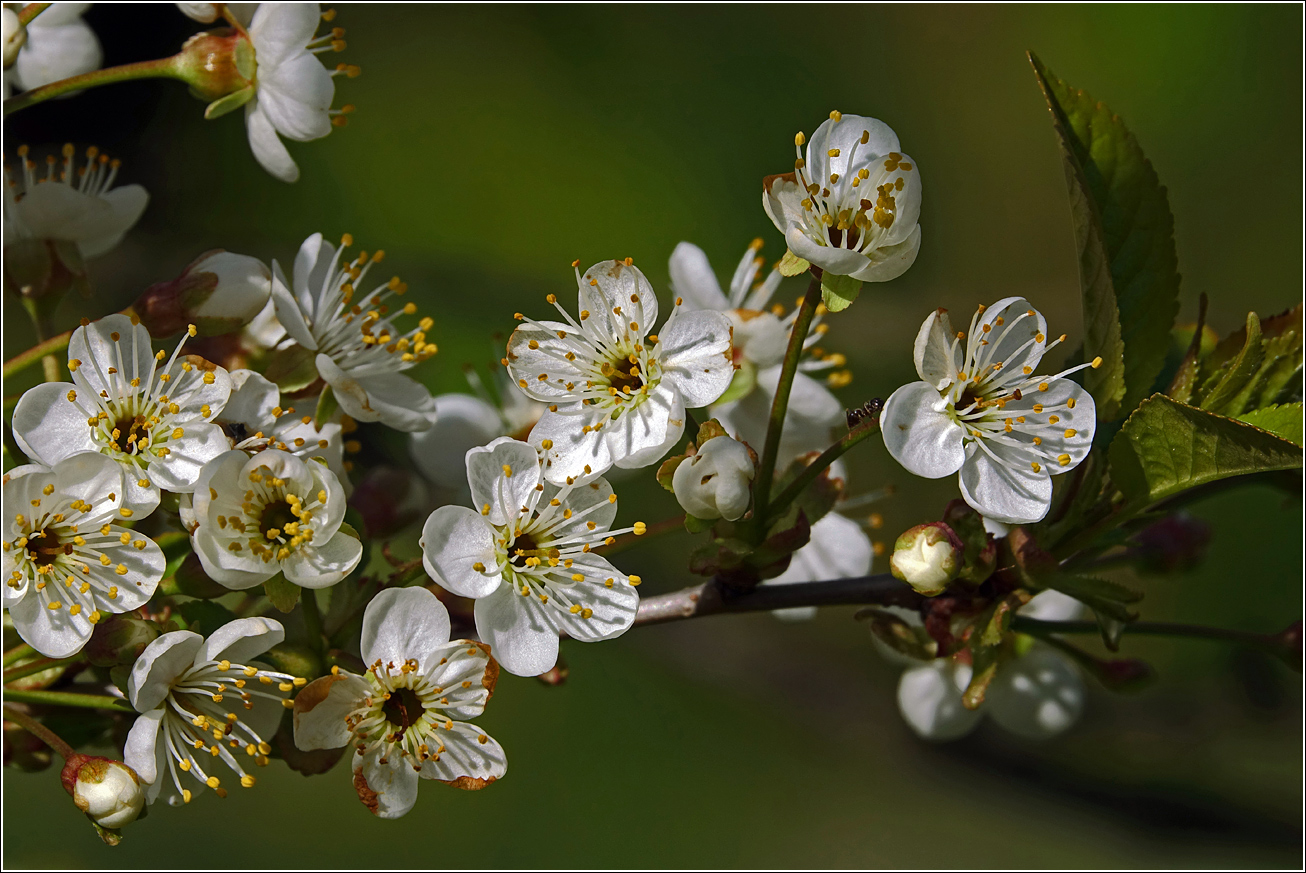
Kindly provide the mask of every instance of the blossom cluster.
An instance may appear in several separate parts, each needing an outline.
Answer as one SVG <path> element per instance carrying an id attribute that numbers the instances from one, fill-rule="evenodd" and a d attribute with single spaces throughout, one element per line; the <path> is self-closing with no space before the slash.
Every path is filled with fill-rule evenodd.
<path id="1" fill-rule="evenodd" d="M 348 753 L 358 799 L 382 819 L 407 814 L 423 779 L 479 790 L 507 775 L 506 750 L 479 725 L 501 672 L 532 678 L 560 669 L 560 641 L 611 641 L 638 621 L 642 579 L 614 561 L 618 546 L 651 530 L 644 521 L 620 522 L 615 482 L 637 470 L 655 470 L 694 534 L 711 529 L 713 548 L 690 565 L 746 591 L 868 576 L 877 553 L 859 509 L 879 495 L 852 492 L 834 446 L 870 431 L 835 395 L 851 381 L 846 355 L 826 348 L 833 309 L 813 293 L 833 281 L 888 282 L 910 268 L 920 250 L 921 170 L 882 120 L 832 111 L 809 138 L 798 133 L 794 170 L 762 182 L 763 209 L 785 240 L 785 256 L 769 266 L 756 239 L 723 284 L 701 248 L 684 241 L 669 254 L 670 308 L 632 258 L 573 264 L 575 307 L 548 293 L 546 317 L 520 312 L 490 386 L 469 371 L 473 394 L 432 395 L 416 369 L 437 354 L 438 319 L 421 315 L 406 282 L 385 270 L 386 252 L 357 248 L 351 234 L 308 236 L 290 261 L 207 249 L 177 278 L 152 285 L 126 310 L 84 319 L 66 335 L 66 353 L 12 407 L 12 438 L 26 458 L 3 474 L 5 611 L 32 658 L 124 668 L 105 690 L 136 710 L 111 787 L 80 795 L 96 823 L 115 829 L 162 796 L 174 806 L 256 785 L 258 769 L 297 753 Z M 1025 298 L 1009 297 L 979 308 L 961 333 L 942 309 L 928 315 L 913 345 L 918 381 L 894 390 L 878 415 L 887 452 L 911 473 L 933 479 L 957 473 L 963 502 L 986 521 L 1019 525 L 1043 520 L 1052 504 L 1052 477 L 1075 469 L 1093 446 L 1094 398 L 1070 376 L 1101 361 L 1040 375 L 1051 341 L 1042 315 Z M 325 67 L 318 56 L 344 49 L 343 33 L 316 4 L 181 4 L 182 13 L 214 28 L 192 36 L 175 62 L 214 118 L 243 105 L 252 154 L 276 178 L 293 183 L 300 173 L 283 142 L 324 138 L 353 107 L 333 109 L 335 78 L 357 76 L 357 66 Z M 26 298 L 55 301 L 86 278 L 81 264 L 117 246 L 152 203 L 142 185 L 120 183 L 120 162 L 70 145 L 41 161 L 24 145 L 5 169 L 5 285 Z M 1053 650 L 1008 648 L 984 712 L 1021 735 L 1048 735 L 1069 726 L 1084 704 L 1078 673 Z M 101 51 L 72 3 L 24 23 L 5 8 L 6 86 L 29 92 L 99 68 Z M 961 699 L 974 673 L 965 653 L 936 646 L 904 672 L 898 698 L 908 724 L 931 739 L 960 736 L 981 716 Z M 921 595 L 940 595 L 976 561 L 952 532 L 903 543 L 890 566 Z M 377 495 L 386 429 L 402 434 L 412 472 L 401 490 Z M 773 300 L 793 270 L 812 273 L 811 289 L 793 310 Z M 149 638 L 113 648 L 113 621 L 144 623 Z M 898 619 L 912 633 L 935 632 L 923 608 Z M 787 621 L 812 617 L 814 604 L 775 609 Z M 201 53 L 224 58 L 220 73 L 194 65 Z M 324 625 L 319 591 L 339 617 Z M 407 558 L 389 551 L 409 531 Z M 187 610 L 195 600 L 214 601 L 213 611 Z"/>

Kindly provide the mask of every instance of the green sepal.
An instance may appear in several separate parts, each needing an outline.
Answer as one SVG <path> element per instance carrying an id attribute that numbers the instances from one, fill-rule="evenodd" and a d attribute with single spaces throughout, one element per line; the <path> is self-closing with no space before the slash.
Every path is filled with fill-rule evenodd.
<path id="1" fill-rule="evenodd" d="M 822 274 L 821 285 L 823 303 L 830 312 L 838 312 L 844 310 L 856 300 L 860 293 L 863 281 L 847 276 L 841 276 L 826 272 Z"/>
<path id="2" fill-rule="evenodd" d="M 272 605 L 279 611 L 283 613 L 289 613 L 293 611 L 298 603 L 302 592 L 301 587 L 286 580 L 283 574 L 279 573 L 264 583 L 264 590 Z"/>
<path id="3" fill-rule="evenodd" d="M 315 427 L 320 431 L 333 417 L 339 409 L 339 404 L 330 385 L 326 385 L 319 397 L 314 418 Z"/>
<path id="4" fill-rule="evenodd" d="M 737 366 L 730 384 L 725 391 L 714 403 L 721 404 L 742 398 L 751 392 L 756 385 L 756 378 L 757 370 L 755 364 L 744 358 Z"/>
<path id="5" fill-rule="evenodd" d="M 264 376 L 277 385 L 282 392 L 291 393 L 304 389 L 318 379 L 316 364 L 317 352 L 296 344 L 274 352 L 271 356 Z"/>
<path id="6" fill-rule="evenodd" d="M 884 610 L 871 607 L 860 611 L 853 617 L 858 620 L 869 620 L 871 633 L 881 642 L 893 650 L 916 660 L 929 661 L 937 656 L 938 645 L 928 634 L 923 627 L 909 624 L 899 616 Z"/>
<path id="7" fill-rule="evenodd" d="M 810 267 L 810 262 L 795 255 L 792 251 L 786 250 L 785 254 L 779 262 L 776 267 L 782 276 L 789 277 L 796 276 L 808 271 Z"/>
<path id="8" fill-rule="evenodd" d="M 205 120 L 212 120 L 220 117 L 242 106 L 254 97 L 257 89 L 252 85 L 243 89 L 233 92 L 210 103 L 205 109 L 204 116 Z"/>

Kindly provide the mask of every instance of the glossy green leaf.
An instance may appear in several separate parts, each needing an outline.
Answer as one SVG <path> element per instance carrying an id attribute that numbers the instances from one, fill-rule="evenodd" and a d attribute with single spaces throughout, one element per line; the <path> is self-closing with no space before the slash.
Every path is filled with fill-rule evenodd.
<path id="1" fill-rule="evenodd" d="M 1262 320 L 1250 312 L 1245 327 L 1221 340 L 1210 354 L 1201 361 L 1195 405 L 1207 410 L 1233 417 L 1283 401 L 1281 395 L 1302 369 L 1303 351 L 1303 313 L 1300 305 L 1294 309 Z"/>
<path id="2" fill-rule="evenodd" d="M 1272 406 L 1250 412 L 1238 417 L 1239 420 L 1301 446 L 1303 445 L 1303 403 L 1298 402 Z"/>
<path id="3" fill-rule="evenodd" d="M 1138 144 L 1119 117 L 1086 93 L 1060 81 L 1031 53 L 1030 59 L 1048 104 L 1063 155 L 1079 258 L 1085 329 L 1085 358 L 1102 357 L 1103 365 L 1084 374 L 1085 386 L 1095 398 L 1099 420 L 1113 421 L 1136 406 L 1151 389 L 1164 364 L 1177 305 L 1179 279 L 1173 236 L 1173 223 L 1166 192 Z"/>
<path id="4" fill-rule="evenodd" d="M 1131 514 L 1192 488 L 1230 477 L 1266 471 L 1301 468 L 1303 452 L 1298 445 L 1257 427 L 1177 402 L 1160 394 L 1148 399 L 1130 416 L 1112 443 L 1109 451 L 1111 480 L 1124 497 L 1120 511 Z"/>

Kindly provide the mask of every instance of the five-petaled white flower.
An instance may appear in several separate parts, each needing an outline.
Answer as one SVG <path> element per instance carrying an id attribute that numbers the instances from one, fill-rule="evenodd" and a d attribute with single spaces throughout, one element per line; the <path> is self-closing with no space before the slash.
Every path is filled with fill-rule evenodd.
<path id="1" fill-rule="evenodd" d="M 363 555 L 360 540 L 341 529 L 347 499 L 338 478 L 320 461 L 303 459 L 276 449 L 266 449 L 251 457 L 243 451 L 229 451 L 205 465 L 192 498 L 193 523 L 192 542 L 206 574 L 222 585 L 239 591 L 261 584 L 280 572 L 293 584 L 312 589 L 330 587 L 355 569 Z"/>
<path id="2" fill-rule="evenodd" d="M 4 74 L 4 96 L 8 97 L 10 90 L 19 91 L 34 89 L 57 81 L 96 70 L 103 60 L 102 48 L 94 32 L 82 17 L 92 4 L 87 3 L 60 2 L 51 4 L 26 25 L 24 41 L 18 51 L 12 67 L 7 67 Z"/>
<path id="3" fill-rule="evenodd" d="M 410 302 L 392 311 L 389 303 L 406 293 L 407 285 L 396 276 L 367 292 L 355 288 L 384 257 L 383 250 L 369 256 L 364 250 L 353 260 L 344 260 L 344 252 L 353 239 L 346 233 L 338 250 L 316 233 L 303 242 L 293 265 L 293 284 L 287 282 L 278 262 L 273 262 L 273 296 L 277 318 L 288 334 L 303 347 L 316 353 L 316 367 L 346 414 L 360 422 L 379 422 L 398 430 L 411 432 L 429 429 L 436 413 L 433 398 L 425 387 L 402 372 L 436 354 L 436 345 L 425 340 L 433 321 L 423 317 L 417 326 L 401 334 L 392 322 L 400 314 L 414 315 L 417 306 Z"/>
<path id="4" fill-rule="evenodd" d="M 25 391 L 14 409 L 14 437 L 26 455 L 51 467 L 73 454 L 88 451 L 102 452 L 122 465 L 126 479 L 125 508 L 146 515 L 159 503 L 161 489 L 179 493 L 192 492 L 204 464 L 230 448 L 225 435 L 212 420 L 222 412 L 232 388 L 227 371 L 195 356 L 181 356 L 186 334 L 169 359 L 164 351 L 152 352 L 148 330 L 123 315 L 112 315 L 75 329 L 68 346 L 68 366 L 74 383 L 46 383 Z"/>
<path id="5" fill-rule="evenodd" d="M 658 461 L 678 441 L 684 429 L 685 407 L 704 407 L 722 395 L 733 377 L 730 321 L 721 312 L 683 312 L 680 300 L 658 336 L 649 334 L 658 317 L 658 302 L 646 277 L 626 259 L 600 262 L 578 276 L 580 320 L 573 319 L 551 293 L 547 299 L 562 315 L 566 322 L 528 320 L 510 336 L 505 362 L 512 377 L 526 395 L 551 405 L 531 431 L 531 442 L 546 449 L 546 478 L 557 484 L 603 474 L 612 466 L 637 469 Z"/>
<path id="6" fill-rule="evenodd" d="M 79 651 L 91 636 L 93 626 L 105 613 L 121 613 L 140 608 L 153 594 L 164 572 L 165 560 L 160 547 L 148 537 L 120 525 L 125 519 L 134 517 L 124 501 L 126 490 L 122 468 L 103 454 L 85 452 L 62 460 L 53 468 L 35 464 L 16 467 L 3 476 L 3 537 L 4 607 L 9 610 L 18 634 L 31 646 L 49 658 L 65 658 Z"/>
<path id="7" fill-rule="evenodd" d="M 206 638 L 187 630 L 164 633 L 149 644 L 133 665 L 128 682 L 128 699 L 140 714 L 134 723 L 126 740 L 124 761 L 148 784 L 147 801 L 152 804 L 168 782 L 176 791 L 167 798 L 170 804 L 190 803 L 194 794 L 211 787 L 222 798 L 227 793 L 215 771 L 219 763 L 234 773 L 242 787 L 253 787 L 255 779 L 242 764 L 242 760 L 256 767 L 267 766 L 271 747 L 268 741 L 275 733 L 285 710 L 293 705 L 285 695 L 306 680 L 262 667 L 254 660 L 284 639 L 284 627 L 275 620 L 255 617 L 231 621 Z"/>
<path id="8" fill-rule="evenodd" d="M 28 157 L 30 149 L 24 144 L 17 149 L 22 172 L 15 174 L 6 160 L 5 173 L 3 244 L 6 249 L 20 240 L 50 240 L 73 242 L 84 259 L 94 257 L 113 249 L 143 214 L 150 198 L 144 188 L 136 184 L 113 187 L 121 162 L 109 158 L 94 147 L 88 148 L 82 162 L 78 161 L 72 144 L 63 146 L 61 161 L 49 154 L 42 169 Z"/>
<path id="9" fill-rule="evenodd" d="M 738 369 L 728 390 L 712 408 L 712 415 L 732 434 L 759 450 L 763 445 L 784 356 L 797 310 L 784 317 L 781 306 L 766 310 L 783 276 L 773 269 L 760 284 L 755 280 L 765 261 L 757 255 L 763 242 L 759 238 L 749 246 L 731 278 L 728 297 L 722 290 L 703 250 L 689 242 L 681 242 L 672 253 L 669 266 L 673 292 L 684 297 L 684 308 L 725 312 L 733 326 L 733 359 Z M 816 345 L 829 327 L 821 321 L 826 309 L 820 304 L 812 321 L 790 395 L 778 456 L 784 461 L 810 451 L 821 451 L 833 442 L 834 429 L 846 421 L 842 404 L 813 374 L 845 366 L 846 358 L 840 353 L 827 354 Z M 846 369 L 831 371 L 825 381 L 832 387 L 844 387 L 852 378 Z"/>
<path id="10" fill-rule="evenodd" d="M 954 333 L 946 310 L 940 309 L 926 319 L 915 341 L 914 358 L 920 381 L 898 388 L 885 404 L 881 419 L 884 442 L 891 455 L 910 472 L 926 478 L 940 478 L 959 471 L 960 490 L 967 503 L 986 517 L 1011 524 L 1040 521 L 1049 510 L 1052 488 L 1050 476 L 1071 470 L 1089 453 L 1095 429 L 1095 406 L 1090 394 L 1067 376 L 1084 368 L 1099 366 L 1100 358 L 1051 376 L 1034 374 L 1045 352 L 1065 340 L 1065 336 L 1048 343 L 1044 318 L 1024 298 L 1010 297 L 976 311 L 968 333 Z"/>
<path id="11" fill-rule="evenodd" d="M 801 132 L 795 136 L 795 171 L 765 178 L 762 204 L 792 253 L 829 273 L 877 283 L 898 277 L 912 265 L 919 250 L 921 234 L 918 222 L 921 198 L 920 174 L 913 160 L 901 152 L 898 137 L 889 126 L 874 118 L 834 113 L 816 129 L 809 143 Z M 807 141 L 806 158 L 800 150 Z"/>
<path id="12" fill-rule="evenodd" d="M 423 588 L 385 589 L 368 605 L 363 618 L 361 650 L 368 672 L 362 677 L 336 669 L 305 687 L 295 699 L 295 743 L 302 751 L 353 746 L 354 785 L 361 801 L 380 818 L 399 818 L 415 804 L 420 779 L 431 779 L 474 791 L 506 775 L 506 757 L 500 744 L 466 719 L 479 717 L 493 692 L 499 667 L 483 646 L 466 640 L 450 640 L 450 622 L 446 609 L 433 594 Z"/>
<path id="13" fill-rule="evenodd" d="M 617 499 L 606 479 L 556 486 L 544 479 L 536 449 L 523 442 L 502 438 L 467 453 L 468 480 L 475 509 L 447 505 L 434 511 L 424 524 L 422 542 L 424 564 L 431 577 L 453 593 L 476 599 L 474 611 L 478 636 L 491 646 L 502 666 L 515 675 L 534 676 L 551 669 L 557 661 L 560 630 L 573 639 L 589 642 L 617 637 L 632 625 L 638 604 L 638 576 L 627 576 L 590 550 L 625 532 L 644 533 L 645 525 L 610 532 L 617 510 Z"/>
<path id="14" fill-rule="evenodd" d="M 1000 665 L 979 709 L 971 710 L 964 706 L 961 698 L 973 675 L 971 666 L 954 658 L 939 658 L 923 664 L 914 660 L 901 676 L 897 694 L 900 713 L 911 728 L 923 738 L 940 741 L 956 739 L 972 731 L 987 712 L 1000 727 L 1029 739 L 1046 739 L 1071 727 L 1082 713 L 1085 699 L 1084 681 L 1075 665 L 1064 655 L 1049 646 L 1027 639 L 1020 646 L 1029 645 L 1020 655 Z M 1043 591 L 1022 608 L 1019 614 L 1044 620 L 1073 620 L 1083 615 L 1083 604 L 1056 591 Z M 918 616 L 897 611 L 909 621 L 918 622 Z"/>
<path id="15" fill-rule="evenodd" d="M 525 441 L 547 406 L 528 397 L 501 370 L 496 375 L 497 397 L 491 397 L 474 372 L 469 370 L 466 374 L 476 394 L 451 393 L 434 396 L 435 422 L 431 429 L 411 435 L 409 446 L 410 456 L 420 472 L 434 484 L 449 491 L 465 491 L 467 481 L 466 454 L 470 449 L 484 445 L 503 435 Z"/>
<path id="16" fill-rule="evenodd" d="M 339 75 L 358 76 L 358 66 L 341 64 L 329 72 L 318 59 L 316 53 L 344 50 L 343 29 L 337 28 L 322 37 L 315 36 L 319 23 L 324 17 L 318 3 L 262 3 L 254 14 L 248 29 L 249 40 L 254 49 L 257 71 L 254 96 L 245 104 L 248 141 L 255 157 L 270 174 L 283 181 L 295 182 L 300 171 L 279 137 L 301 142 L 322 138 L 329 134 L 333 125 L 342 125 L 353 105 L 331 110 L 335 89 L 333 77 Z"/>

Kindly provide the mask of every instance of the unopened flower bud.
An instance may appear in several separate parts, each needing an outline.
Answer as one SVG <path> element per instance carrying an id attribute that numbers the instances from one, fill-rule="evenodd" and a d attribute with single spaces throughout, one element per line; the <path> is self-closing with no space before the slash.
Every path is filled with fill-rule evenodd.
<path id="1" fill-rule="evenodd" d="M 693 456 L 686 458 L 675 470 L 672 481 L 673 491 L 682 508 L 690 515 L 704 519 L 723 518 L 728 521 L 738 520 L 747 510 L 751 497 L 751 483 L 755 474 L 755 467 L 747 445 L 727 436 L 718 436 L 704 442 Z"/>
<path id="2" fill-rule="evenodd" d="M 233 332 L 251 322 L 263 309 L 271 296 L 271 273 L 268 267 L 256 258 L 218 250 L 203 255 L 189 266 L 178 279 L 150 286 L 133 305 L 133 309 L 154 338 L 169 336 L 195 325 L 199 336 L 213 336 Z"/>
<path id="3" fill-rule="evenodd" d="M 26 42 L 27 36 L 26 28 L 21 24 L 15 11 L 6 6 L 2 10 L 3 32 L 3 69 L 9 69 L 15 62 L 21 49 Z"/>
<path id="4" fill-rule="evenodd" d="M 101 828 L 116 829 L 131 823 L 138 817 L 145 803 L 145 790 L 136 772 L 123 762 L 103 757 L 74 754 L 67 761 L 61 775 L 64 787 L 72 797 L 75 805 Z"/>
<path id="5" fill-rule="evenodd" d="M 187 41 L 175 60 L 177 76 L 189 84 L 194 95 L 204 101 L 214 103 L 206 113 L 206 117 L 215 117 L 246 102 L 254 94 L 257 65 L 254 48 L 246 34 L 226 27 L 196 34 Z"/>
<path id="6" fill-rule="evenodd" d="M 77 243 L 69 240 L 25 238 L 6 243 L 4 248 L 3 271 L 5 289 L 28 302 L 51 312 L 67 292 L 75 290 L 84 296 L 89 293 L 86 269 Z"/>
<path id="7" fill-rule="evenodd" d="M 957 576 L 961 569 L 964 552 L 963 543 L 946 523 L 934 522 L 914 527 L 903 533 L 896 541 L 890 563 L 893 577 L 906 582 L 923 595 L 932 596 L 941 593 Z"/>
<path id="8" fill-rule="evenodd" d="M 130 613 L 111 615 L 96 625 L 83 653 L 93 666 L 108 667 L 132 664 L 150 643 L 162 633 L 160 627 L 155 623 Z"/>

